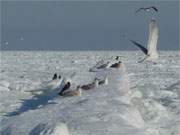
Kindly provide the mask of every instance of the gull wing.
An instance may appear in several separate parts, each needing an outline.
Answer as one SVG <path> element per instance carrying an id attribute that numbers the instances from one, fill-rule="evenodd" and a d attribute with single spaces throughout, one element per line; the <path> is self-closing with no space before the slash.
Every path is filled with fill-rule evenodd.
<path id="1" fill-rule="evenodd" d="M 156 7 L 152 6 L 153 7 L 149 7 L 155 10 L 157 13 L 158 11 L 158 9 Z"/>
<path id="2" fill-rule="evenodd" d="M 138 11 L 137 9 L 135 13 L 137 13 L 142 10 L 144 10 L 144 8 L 139 8 Z"/>
<path id="3" fill-rule="evenodd" d="M 159 31 L 157 23 L 155 19 L 151 19 L 149 26 L 149 35 L 147 47 L 148 51 L 148 55 L 152 57 L 157 57 L 158 56 L 157 51 L 157 44 L 159 33 Z"/>
<path id="4" fill-rule="evenodd" d="M 133 40 L 130 40 L 130 42 L 131 42 L 138 47 L 147 55 L 148 51 L 145 47 Z"/>

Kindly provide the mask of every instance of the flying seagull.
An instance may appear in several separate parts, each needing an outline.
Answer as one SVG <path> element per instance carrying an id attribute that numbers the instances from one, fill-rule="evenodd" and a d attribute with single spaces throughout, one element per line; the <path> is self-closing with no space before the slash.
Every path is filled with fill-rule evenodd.
<path id="1" fill-rule="evenodd" d="M 158 9 L 154 6 L 150 6 L 152 7 L 148 7 L 144 8 L 146 7 L 139 8 L 136 12 L 137 13 L 142 10 L 147 11 L 148 12 L 152 9 L 157 12 L 158 12 Z"/>
<path id="2" fill-rule="evenodd" d="M 147 46 L 147 48 L 146 48 L 137 42 L 133 40 L 130 40 L 130 42 L 131 42 L 141 50 L 147 57 L 144 59 L 148 58 L 149 60 L 152 59 L 150 60 L 154 59 L 154 60 L 158 58 L 157 48 L 157 44 L 159 33 L 159 31 L 157 23 L 155 19 L 151 19 L 149 27 L 149 36 Z"/>

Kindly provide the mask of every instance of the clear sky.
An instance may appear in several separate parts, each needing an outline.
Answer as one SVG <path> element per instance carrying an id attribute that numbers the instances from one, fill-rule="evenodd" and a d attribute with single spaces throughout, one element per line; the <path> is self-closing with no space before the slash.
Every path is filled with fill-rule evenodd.
<path id="1" fill-rule="evenodd" d="M 165 50 L 175 50 L 179 49 L 179 10 L 180 2 L 178 1 L 140 1 L 122 1 L 118 0 L 114 1 L 113 0 L 105 1 L 86 1 L 88 0 L 80 1 L 73 0 L 69 1 L 27 1 L 17 1 L 1 1 L 1 49 L 4 50 L 133 50 L 137 48 L 130 43 L 127 39 L 128 38 L 132 39 L 146 46 L 148 35 L 148 27 L 150 19 L 154 16 L 157 20 L 159 25 L 159 34 L 158 49 Z M 134 12 L 141 7 L 147 7 L 150 6 L 155 6 L 159 9 L 159 13 L 151 12 L 147 13 L 142 11 L 137 14 Z"/>

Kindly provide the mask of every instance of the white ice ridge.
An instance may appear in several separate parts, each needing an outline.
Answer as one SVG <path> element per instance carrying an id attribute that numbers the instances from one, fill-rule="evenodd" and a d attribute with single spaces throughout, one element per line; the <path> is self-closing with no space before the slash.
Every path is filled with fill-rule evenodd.
<path id="1" fill-rule="evenodd" d="M 158 22 L 154 19 L 151 19 L 149 26 L 149 35 L 147 47 L 148 51 L 148 54 L 146 55 L 150 56 L 148 57 L 152 59 L 156 59 L 158 58 L 157 47 L 157 43 L 159 35 L 159 29 L 157 23 Z"/>
<path id="2" fill-rule="evenodd" d="M 99 86 L 93 90 L 87 92 L 83 91 L 82 97 L 72 98 L 66 98 L 58 97 L 58 95 L 54 98 L 49 100 L 53 100 L 57 103 L 45 105 L 40 108 L 33 106 L 33 109 L 29 110 L 23 109 L 23 104 L 19 111 L 19 115 L 16 115 L 16 117 L 10 117 L 2 123 L 2 128 L 0 131 L 5 134 L 8 134 L 8 129 L 11 133 L 18 134 L 35 134 L 39 135 L 47 133 L 53 133 L 59 135 L 68 135 L 68 132 L 73 135 L 97 135 L 104 134 L 102 135 L 117 134 L 125 134 L 130 135 L 131 132 L 136 132 L 135 135 L 144 135 L 144 129 L 146 125 L 140 114 L 139 110 L 131 104 L 130 99 L 130 91 L 128 81 L 126 77 L 126 73 L 116 69 L 105 69 L 104 71 L 98 72 L 99 76 L 107 76 L 109 81 L 108 85 Z M 32 105 L 39 101 L 43 100 L 43 103 L 50 98 L 43 96 L 36 96 L 37 99 L 28 100 L 23 103 L 26 108 L 30 101 Z M 65 122 L 68 127 L 60 125 L 56 125 L 57 121 L 59 123 Z M 21 129 L 22 123 L 26 123 L 28 121 L 29 124 L 24 124 Z M 49 126 L 52 121 L 55 125 L 53 124 Z M 25 110 L 22 113 L 21 110 Z M 66 134 L 60 134 L 64 132 Z M 47 123 L 49 124 L 42 124 Z"/>

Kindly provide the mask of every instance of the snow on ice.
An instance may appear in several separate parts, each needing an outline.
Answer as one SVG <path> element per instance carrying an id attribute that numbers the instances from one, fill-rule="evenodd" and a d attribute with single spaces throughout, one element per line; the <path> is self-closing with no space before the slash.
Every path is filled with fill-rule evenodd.
<path id="1" fill-rule="evenodd" d="M 178 52 L 160 52 L 159 59 L 156 63 L 148 62 L 139 63 L 137 62 L 140 57 L 139 52 L 108 52 L 95 52 L 1 52 L 1 60 L 0 97 L 0 133 L 3 135 L 61 135 L 111 135 L 180 135 L 180 129 L 180 81 L 179 77 L 180 69 L 179 55 Z M 57 73 L 63 77 L 70 78 L 73 87 L 91 82 L 95 77 L 100 78 L 108 77 L 108 84 L 99 86 L 87 91 L 83 90 L 81 96 L 67 97 L 63 97 L 58 95 L 59 90 L 63 79 L 51 80 L 54 73 Z M 96 70 L 95 66 L 98 61 L 102 59 L 106 62 L 109 61 L 115 63 L 113 56 L 122 55 L 121 61 L 123 62 L 124 66 L 123 70 L 119 70 L 107 67 L 103 69 Z"/>

